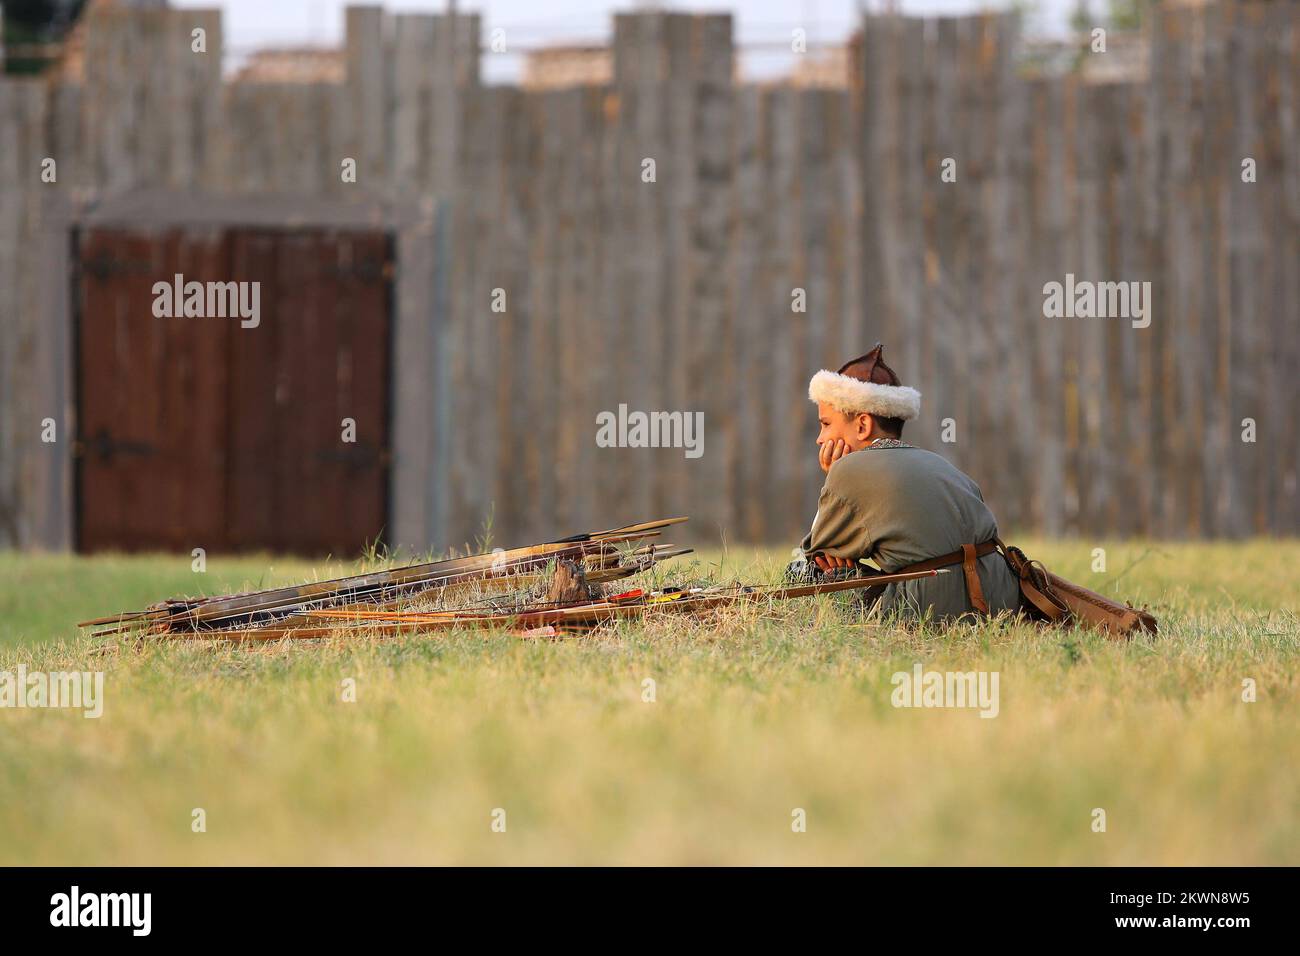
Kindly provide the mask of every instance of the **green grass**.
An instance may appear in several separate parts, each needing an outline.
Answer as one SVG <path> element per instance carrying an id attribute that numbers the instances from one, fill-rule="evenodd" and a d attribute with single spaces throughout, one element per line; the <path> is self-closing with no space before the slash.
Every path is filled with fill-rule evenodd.
<path id="1" fill-rule="evenodd" d="M 1090 572 L 1092 542 L 1023 543 L 1057 572 L 1106 593 L 1121 571 L 1118 594 L 1151 605 L 1162 621 L 1161 638 L 1116 645 L 1091 634 L 995 624 L 922 631 L 861 624 L 835 597 L 794 603 L 768 614 L 733 609 L 697 623 L 671 617 L 561 642 L 477 633 L 244 648 L 81 639 L 71 622 L 169 596 L 272 584 L 347 571 L 263 558 L 210 561 L 207 575 L 193 575 L 187 557 L 86 558 L 0 554 L 0 669 L 106 670 L 104 716 L 91 721 L 70 710 L 0 709 L 0 864 L 473 863 L 1300 864 L 1300 541 L 1240 544 L 1108 544 L 1108 574 Z M 1000 714 L 893 708 L 890 677 L 920 661 L 927 669 L 1000 672 Z M 784 552 L 732 552 L 721 575 L 772 580 Z M 192 809 L 206 811 L 207 832 L 191 832 Z M 1092 832 L 1093 808 L 1106 810 L 1107 832 Z M 790 830 L 795 807 L 807 812 L 807 832 Z M 345 678 L 356 680 L 357 702 L 340 700 Z M 1242 681 L 1256 681 L 1258 701 L 1242 702 Z M 495 808 L 506 810 L 506 833 L 490 829 Z M 656 681 L 656 702 L 641 700 L 646 678 Z"/>

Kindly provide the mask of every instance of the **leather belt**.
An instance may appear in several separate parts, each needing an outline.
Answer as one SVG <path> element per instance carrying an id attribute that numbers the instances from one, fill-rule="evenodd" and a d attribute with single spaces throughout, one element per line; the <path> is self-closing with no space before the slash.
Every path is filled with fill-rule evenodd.
<path id="1" fill-rule="evenodd" d="M 892 573 L 906 573 L 922 571 L 934 570 L 965 562 L 965 547 L 973 547 L 976 557 L 982 557 L 997 550 L 999 543 L 995 540 L 991 540 L 978 545 L 964 545 L 963 548 L 945 555 L 921 561 L 898 569 Z"/>
<path id="2" fill-rule="evenodd" d="M 984 597 L 976 563 L 979 558 L 998 550 L 998 541 L 994 539 L 978 545 L 965 544 L 957 551 L 902 567 L 897 573 L 903 573 L 934 570 L 958 564 L 962 564 L 969 601 L 978 613 L 989 615 L 989 607 Z"/>

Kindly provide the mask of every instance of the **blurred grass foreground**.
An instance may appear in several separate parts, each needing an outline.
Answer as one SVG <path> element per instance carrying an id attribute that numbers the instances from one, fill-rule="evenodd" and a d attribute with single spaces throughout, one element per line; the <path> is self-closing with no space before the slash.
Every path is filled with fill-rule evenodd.
<path id="1" fill-rule="evenodd" d="M 1150 605 L 1162 622 L 1160 638 L 1116 645 L 1089 633 L 998 623 L 931 631 L 865 623 L 833 596 L 792 603 L 769 614 L 732 608 L 697 622 L 667 617 L 555 642 L 473 632 L 248 648 L 79 638 L 71 622 L 196 590 L 188 558 L 0 554 L 0 671 L 104 671 L 103 715 L 94 720 L 73 709 L 0 708 L 0 864 L 19 864 L 1170 864 L 1300 864 L 1300 630 L 1300 542 L 1105 545 L 1107 571 L 1094 572 L 1094 543 L 1025 541 L 1025 549 L 1054 570 L 1093 589 Z M 984 720 L 976 709 L 894 707 L 894 674 L 923 670 L 998 673 L 997 716 Z M 204 578 L 207 594 L 351 571 L 255 558 L 213 559 Z M 679 572 L 753 581 L 775 581 L 783 555 L 750 550 L 711 553 Z"/>

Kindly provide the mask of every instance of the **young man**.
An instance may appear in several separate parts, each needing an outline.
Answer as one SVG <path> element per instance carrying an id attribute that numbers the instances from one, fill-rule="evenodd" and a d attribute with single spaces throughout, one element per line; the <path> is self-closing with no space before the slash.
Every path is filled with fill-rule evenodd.
<path id="1" fill-rule="evenodd" d="M 804 555 L 824 573 L 845 569 L 852 573 L 865 572 L 858 560 L 871 559 L 886 573 L 946 566 L 952 573 L 886 586 L 877 598 L 880 609 L 948 621 L 968 612 L 987 614 L 1020 608 L 1019 581 L 993 547 L 997 525 L 974 481 L 938 455 L 902 441 L 903 423 L 919 414 L 920 393 L 902 385 L 895 373 L 881 360 L 882 346 L 878 344 L 870 352 L 835 371 L 821 370 L 810 381 L 809 395 L 819 409 L 819 461 L 826 474 L 813 527 L 802 543 Z"/>

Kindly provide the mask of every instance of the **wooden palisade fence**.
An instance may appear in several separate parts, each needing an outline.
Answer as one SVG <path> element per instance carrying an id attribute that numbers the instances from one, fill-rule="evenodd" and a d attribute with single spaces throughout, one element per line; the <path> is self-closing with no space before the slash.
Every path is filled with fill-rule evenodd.
<path id="1" fill-rule="evenodd" d="M 1017 23 L 1005 16 L 865 21 L 854 85 L 842 90 L 735 84 L 731 17 L 649 13 L 616 16 L 611 85 L 534 92 L 479 82 L 479 19 L 348 9 L 344 83 L 258 84 L 222 80 L 220 17 L 208 11 L 101 11 L 88 26 L 83 80 L 0 79 L 0 544 L 67 546 L 73 519 L 69 442 L 40 442 L 45 417 L 72 433 L 65 254 L 68 224 L 96 203 L 142 191 L 372 204 L 397 235 L 391 539 L 425 548 L 469 540 L 491 511 L 497 540 L 530 540 L 646 514 L 691 513 L 697 530 L 735 540 L 793 540 L 810 522 L 819 485 L 808 376 L 884 341 L 889 362 L 925 395 L 906 437 L 949 456 L 978 480 L 1004 527 L 1091 535 L 1222 536 L 1296 533 L 1300 376 L 1300 3 L 1220 2 L 1201 8 L 1153 9 L 1149 76 L 1105 84 L 1017 71 Z M 1080 279 L 1151 282 L 1152 320 L 1044 318 L 1043 285 L 1071 273 Z M 704 412 L 704 450 L 597 448 L 596 415 L 619 408 Z M 207 55 L 190 53 L 193 28 L 207 29 Z M 44 157 L 58 160 L 57 185 L 40 180 Z M 357 160 L 357 183 L 341 182 L 342 158 Z M 1243 418 L 1255 421 L 1256 442 L 1242 442 Z M 956 182 L 941 180 L 944 159 L 955 160 Z M 791 310 L 796 288 L 806 294 L 806 312 Z M 1242 182 L 1244 159 L 1254 160 L 1255 182 Z"/>

